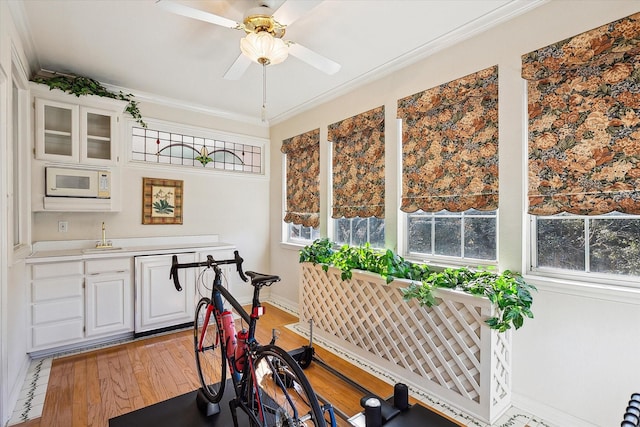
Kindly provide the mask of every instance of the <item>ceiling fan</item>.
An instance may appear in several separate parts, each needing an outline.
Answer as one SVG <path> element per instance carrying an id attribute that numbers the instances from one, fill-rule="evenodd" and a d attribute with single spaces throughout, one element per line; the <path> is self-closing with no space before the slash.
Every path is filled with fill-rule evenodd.
<path id="1" fill-rule="evenodd" d="M 330 75 L 334 74 L 340 69 L 341 65 L 293 41 L 286 41 L 282 39 L 285 34 L 286 27 L 292 24 L 300 17 L 319 4 L 323 0 L 286 1 L 274 12 L 263 0 L 258 7 L 250 9 L 246 12 L 242 24 L 227 18 L 182 4 L 172 0 L 157 0 L 156 4 L 166 10 L 176 14 L 233 29 L 246 31 L 246 37 L 241 40 L 241 53 L 225 74 L 224 78 L 230 80 L 238 80 L 244 73 L 253 61 L 265 65 L 274 64 L 284 61 L 289 54 Z"/>

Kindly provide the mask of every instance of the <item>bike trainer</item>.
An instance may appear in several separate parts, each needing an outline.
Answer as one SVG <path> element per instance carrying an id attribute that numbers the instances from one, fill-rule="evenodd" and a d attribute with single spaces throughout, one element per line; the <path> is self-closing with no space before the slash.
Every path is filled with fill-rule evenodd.
<path id="1" fill-rule="evenodd" d="M 457 427 L 457 424 L 419 404 L 410 405 L 408 401 L 408 388 L 405 384 L 399 383 L 394 385 L 394 395 L 385 400 L 318 358 L 313 347 L 313 322 L 309 321 L 310 334 L 309 344 L 288 352 L 304 370 L 314 362 L 330 373 L 358 390 L 364 395 L 359 402 L 364 411 L 351 417 L 337 408 L 333 408 L 335 414 L 348 421 L 351 425 L 361 427 Z M 321 403 L 331 403 L 320 395 L 316 393 Z"/>

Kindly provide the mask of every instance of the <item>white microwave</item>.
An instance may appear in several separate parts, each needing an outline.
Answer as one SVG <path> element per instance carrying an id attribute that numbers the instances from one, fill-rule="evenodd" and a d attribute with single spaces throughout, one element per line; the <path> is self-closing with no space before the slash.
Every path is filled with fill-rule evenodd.
<path id="1" fill-rule="evenodd" d="M 99 198 L 109 199 L 111 195 L 111 175 L 110 171 L 85 169 L 80 169 L 53 167 L 46 167 L 45 188 L 45 196 L 70 197 Z"/>

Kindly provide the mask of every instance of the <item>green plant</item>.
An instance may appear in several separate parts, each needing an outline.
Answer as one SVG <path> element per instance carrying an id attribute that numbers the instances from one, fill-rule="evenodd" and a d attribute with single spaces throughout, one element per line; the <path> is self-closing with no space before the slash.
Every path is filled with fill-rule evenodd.
<path id="1" fill-rule="evenodd" d="M 323 264 L 328 265 L 325 269 L 323 265 L 325 272 L 328 268 L 329 263 L 330 265 L 333 254 L 333 246 L 329 239 L 325 238 L 315 240 L 312 244 L 305 247 L 300 251 L 299 260 L 300 263 L 305 262 L 311 262 L 314 264 Z"/>
<path id="2" fill-rule="evenodd" d="M 512 327 L 518 329 L 523 326 L 525 317 L 533 318 L 531 307 L 534 300 L 530 292 L 536 289 L 533 285 L 527 284 L 521 276 L 508 270 L 498 273 L 489 268 L 471 269 L 467 267 L 445 269 L 441 271 L 432 271 L 427 265 L 409 262 L 389 249 L 385 251 L 372 248 L 367 244 L 360 247 L 343 246 L 335 251 L 330 239 L 324 238 L 315 241 L 300 251 L 300 262 L 310 262 L 321 265 L 326 272 L 330 265 L 341 270 L 341 279 L 346 280 L 351 278 L 353 268 L 380 274 L 389 283 L 395 278 L 400 278 L 417 281 L 402 289 L 404 300 L 417 299 L 421 305 L 431 307 L 437 303 L 432 290 L 439 288 L 459 289 L 470 294 L 487 297 L 496 308 L 497 315 L 486 320 L 487 325 L 493 329 L 503 332 Z"/>
<path id="3" fill-rule="evenodd" d="M 333 245 L 328 238 L 323 238 L 315 241 L 301 250 L 300 255 L 300 262 L 311 262 L 315 264 L 322 264 L 323 270 L 327 271 L 329 266 L 333 266 L 342 270 L 341 279 L 346 280 L 351 278 L 353 269 L 363 270 L 379 274 L 389 283 L 395 278 L 403 278 L 413 280 L 421 280 L 429 274 L 429 269 L 426 265 L 412 264 L 390 250 L 380 250 L 372 248 L 368 243 L 361 247 L 355 247 L 344 245 L 337 250 L 333 250 Z"/>
<path id="4" fill-rule="evenodd" d="M 506 270 L 500 273 L 495 272 L 490 269 L 483 269 L 473 270 L 465 267 L 455 269 L 449 268 L 437 273 L 433 273 L 420 284 L 413 283 L 403 290 L 404 300 L 417 299 L 421 305 L 431 306 L 437 303 L 432 292 L 434 288 L 442 288 L 459 289 L 473 295 L 485 296 L 493 303 L 497 311 L 497 315 L 486 320 L 487 325 L 494 329 L 503 332 L 512 327 L 518 329 L 523 326 L 525 317 L 534 318 L 531 309 L 533 301 L 531 291 L 536 290 L 534 286 L 527 283 L 519 274 Z"/>
<path id="5" fill-rule="evenodd" d="M 51 89 L 58 89 L 68 93 L 76 95 L 78 97 L 82 95 L 93 95 L 126 101 L 128 102 L 125 109 L 142 127 L 146 128 L 147 126 L 143 120 L 136 101 L 133 101 L 133 94 L 125 94 L 121 91 L 117 93 L 110 92 L 96 80 L 81 76 L 75 76 L 63 74 L 55 74 L 48 77 L 37 76 L 32 81 L 47 85 Z"/>

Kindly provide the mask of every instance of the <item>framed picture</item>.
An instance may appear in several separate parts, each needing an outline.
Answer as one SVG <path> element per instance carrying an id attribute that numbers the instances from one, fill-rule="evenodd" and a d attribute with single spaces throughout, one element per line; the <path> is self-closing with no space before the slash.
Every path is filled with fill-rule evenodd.
<path id="1" fill-rule="evenodd" d="M 142 224 L 183 224 L 183 180 L 175 180 L 151 178 L 143 177 L 143 205 Z"/>

